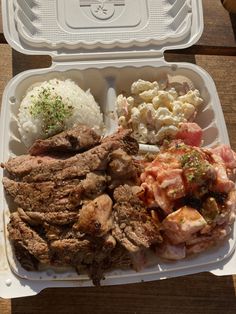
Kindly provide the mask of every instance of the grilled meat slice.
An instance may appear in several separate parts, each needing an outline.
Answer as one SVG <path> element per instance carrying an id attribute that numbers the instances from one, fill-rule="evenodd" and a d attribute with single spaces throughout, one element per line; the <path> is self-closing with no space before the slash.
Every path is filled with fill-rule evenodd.
<path id="1" fill-rule="evenodd" d="M 112 252 L 112 254 L 110 254 L 109 260 L 110 262 L 109 269 L 124 269 L 131 268 L 133 263 L 132 258 L 132 256 L 122 245 L 118 244 Z"/>
<path id="2" fill-rule="evenodd" d="M 94 146 L 99 144 L 100 140 L 100 136 L 94 131 L 90 128 L 84 125 L 80 125 L 68 130 L 64 131 L 54 136 L 44 140 L 40 139 L 36 140 L 29 150 L 29 154 L 34 155 L 38 155 L 45 154 L 53 152 L 81 152 L 89 149 Z"/>
<path id="3" fill-rule="evenodd" d="M 112 141 L 114 142 L 119 141 L 120 143 L 119 148 L 123 149 L 127 154 L 132 155 L 137 155 L 139 148 L 138 142 L 131 136 L 132 131 L 128 129 L 123 129 L 121 128 L 115 133 L 109 136 L 105 137 L 102 141 L 102 143 L 106 143 Z"/>
<path id="4" fill-rule="evenodd" d="M 92 261 L 94 253 L 92 249 L 91 242 L 87 239 L 80 240 L 76 239 L 63 239 L 61 240 L 57 240 L 52 242 L 50 245 L 51 250 L 52 254 L 52 264 L 57 265 L 70 265 L 75 266 L 82 263 L 86 257 L 88 262 Z"/>
<path id="5" fill-rule="evenodd" d="M 20 218 L 19 213 L 16 212 L 11 214 L 10 218 L 10 222 L 7 227 L 8 228 L 9 236 L 10 240 L 12 240 L 14 244 L 22 246 L 33 256 L 40 262 L 44 264 L 49 264 L 50 260 L 50 254 L 48 245 L 46 241 L 42 238 L 29 226 Z"/>
<path id="6" fill-rule="evenodd" d="M 6 177 L 3 178 L 3 184 L 6 192 L 14 198 L 14 202 L 19 206 L 28 211 L 49 212 L 49 211 L 76 210 L 76 208 L 81 202 L 82 197 L 85 198 L 94 198 L 102 193 L 106 187 L 107 177 L 102 173 L 89 173 L 84 180 L 75 179 L 63 181 L 50 181 L 31 183 L 14 181 Z"/>
<path id="7" fill-rule="evenodd" d="M 57 265 L 70 265 L 75 267 L 78 273 L 86 271 L 88 272 L 90 277 L 95 285 L 100 285 L 100 281 L 104 276 L 104 271 L 115 267 L 117 262 L 118 267 L 124 268 L 124 265 L 130 265 L 130 259 L 127 253 L 123 249 L 111 246 L 112 247 L 107 247 L 107 239 L 99 238 L 95 241 L 86 238 L 84 239 L 65 239 L 51 242 L 51 248 L 53 256 L 52 259 L 52 264 Z M 121 261 L 123 257 L 125 259 Z"/>
<path id="8" fill-rule="evenodd" d="M 81 239 L 64 239 L 51 242 L 50 246 L 53 255 L 52 260 L 53 264 L 68 265 L 68 264 L 77 267 L 82 264 L 86 265 L 90 265 L 94 262 L 99 263 L 107 257 L 108 249 L 107 251 L 106 241 L 101 238 L 97 238 L 95 242 L 93 238 L 83 238 Z"/>
<path id="9" fill-rule="evenodd" d="M 45 165 L 52 164 L 58 161 L 59 159 L 54 157 L 46 156 L 38 156 L 22 155 L 17 157 L 11 158 L 5 163 L 1 163 L 1 167 L 6 169 L 13 177 L 22 177 L 26 175 L 31 172 L 34 168 L 38 168 L 40 166 Z"/>
<path id="10" fill-rule="evenodd" d="M 100 283 L 103 278 L 104 280 L 104 273 L 107 271 L 115 269 L 127 269 L 132 267 L 132 261 L 129 252 L 124 248 L 120 245 L 117 245 L 114 249 L 107 254 L 105 258 L 98 262 L 94 261 L 88 269 L 89 274 L 95 286 L 100 286 Z"/>
<path id="11" fill-rule="evenodd" d="M 131 187 L 127 185 L 117 187 L 114 193 L 114 198 L 116 202 L 113 209 L 114 224 L 113 235 L 119 243 L 120 242 L 129 252 L 136 252 L 144 248 L 149 248 L 153 244 L 160 243 L 162 240 L 159 230 L 158 222 L 148 215 L 147 211 L 144 205 L 132 191 Z"/>
<path id="12" fill-rule="evenodd" d="M 82 188 L 79 179 L 70 180 L 66 181 L 51 181 L 31 183 L 23 182 L 17 182 L 4 177 L 3 180 L 3 184 L 8 194 L 9 194 L 14 198 L 14 202 L 19 206 L 24 209 L 28 211 L 37 211 L 42 212 L 55 211 L 70 210 L 74 210 L 76 206 L 79 202 L 81 198 Z"/>
<path id="13" fill-rule="evenodd" d="M 74 232 L 72 229 L 72 224 L 59 225 L 51 224 L 44 222 L 43 225 L 43 232 L 47 241 L 51 242 L 53 241 L 67 239 L 80 239 L 84 237 L 84 234 L 82 234 L 78 232 Z"/>
<path id="14" fill-rule="evenodd" d="M 99 170 L 105 170 L 111 152 L 119 148 L 123 148 L 129 152 L 138 151 L 138 143 L 130 135 L 131 131 L 127 130 L 121 130 L 114 135 L 106 137 L 100 145 L 85 152 L 66 159 L 56 159 L 46 156 L 28 156 L 30 155 L 16 157 L 11 159 L 6 163 L 1 166 L 5 168 L 14 176 L 23 178 L 24 181 L 29 182 L 35 182 L 55 180 L 65 180 L 83 176 L 92 171 Z"/>
<path id="15" fill-rule="evenodd" d="M 18 241 L 14 241 L 14 246 L 15 254 L 17 259 L 20 263 L 23 268 L 28 271 L 33 271 L 38 269 L 39 261 L 24 247 L 23 243 Z"/>
<path id="16" fill-rule="evenodd" d="M 76 212 L 70 212 L 66 211 L 60 212 L 45 212 L 47 213 L 36 212 L 24 211 L 23 209 L 19 208 L 18 207 L 18 212 L 20 216 L 21 219 L 30 224 L 35 225 L 46 223 L 56 225 L 64 225 L 68 224 L 73 223 L 78 219 L 78 213 Z"/>
<path id="17" fill-rule="evenodd" d="M 79 219 L 77 223 L 73 225 L 73 229 L 88 234 L 92 236 L 99 237 L 105 235 L 112 227 L 112 215 L 111 217 L 112 209 L 112 199 L 106 194 L 104 194 L 99 196 L 92 201 L 82 207 L 79 214 Z"/>
<path id="18" fill-rule="evenodd" d="M 52 164 L 44 165 L 38 167 L 32 170 L 28 175 L 24 177 L 24 181 L 31 182 L 40 182 L 50 180 L 64 180 L 71 179 L 83 176 L 87 174 L 92 171 L 101 170 L 105 170 L 108 160 L 110 153 L 119 146 L 119 142 L 109 142 L 100 145 L 85 152 L 74 156 L 65 160 L 56 162 Z"/>

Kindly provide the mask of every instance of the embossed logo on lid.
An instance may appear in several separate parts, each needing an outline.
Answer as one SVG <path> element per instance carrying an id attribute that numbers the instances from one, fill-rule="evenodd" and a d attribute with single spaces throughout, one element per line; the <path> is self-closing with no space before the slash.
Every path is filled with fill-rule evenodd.
<path id="1" fill-rule="evenodd" d="M 101 20 L 106 20 L 110 18 L 114 15 L 116 6 L 124 6 L 125 4 L 125 0 L 80 0 L 80 6 L 83 7 L 90 7 L 91 12 L 93 16 Z"/>

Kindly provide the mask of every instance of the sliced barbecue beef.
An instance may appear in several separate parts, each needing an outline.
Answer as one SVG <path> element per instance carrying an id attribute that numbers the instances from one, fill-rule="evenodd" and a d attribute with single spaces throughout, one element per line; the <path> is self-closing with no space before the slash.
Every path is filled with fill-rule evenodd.
<path id="1" fill-rule="evenodd" d="M 68 265 L 75 266 L 80 264 L 83 263 L 84 259 L 87 258 L 87 263 L 91 263 L 94 254 L 92 246 L 92 243 L 87 239 L 81 239 L 83 240 L 75 239 L 61 239 L 63 240 L 58 240 L 51 242 L 50 246 L 52 254 L 52 264 L 57 265 Z"/>
<path id="2" fill-rule="evenodd" d="M 81 264 L 83 265 L 90 265 L 95 262 L 100 263 L 108 256 L 110 251 L 114 249 L 113 247 L 108 247 L 107 244 L 106 239 L 102 238 L 89 238 L 85 237 L 80 239 L 63 239 L 54 241 L 50 243 L 50 247 L 52 252 L 52 264 L 71 265 L 79 268 Z"/>
<path id="3" fill-rule="evenodd" d="M 10 240 L 12 240 L 14 245 L 15 245 L 19 248 L 19 245 L 23 247 L 42 264 L 49 264 L 50 260 L 50 254 L 48 244 L 42 237 L 21 219 L 19 213 L 16 212 L 10 215 L 10 221 L 7 227 L 8 228 L 9 236 Z M 19 251 L 18 249 L 18 255 Z"/>
<path id="4" fill-rule="evenodd" d="M 100 136 L 94 131 L 90 128 L 84 125 L 80 125 L 68 130 L 64 131 L 54 136 L 44 140 L 40 139 L 36 140 L 29 150 L 29 154 L 34 155 L 38 155 L 59 152 L 81 152 L 89 149 L 94 146 L 99 144 L 100 140 Z"/>
<path id="5" fill-rule="evenodd" d="M 68 224 L 62 225 L 51 224 L 44 222 L 42 228 L 44 236 L 47 240 L 49 242 L 66 239 L 82 239 L 84 236 L 85 235 L 78 232 L 74 232 L 72 229 L 72 224 Z"/>
<path id="6" fill-rule="evenodd" d="M 110 197 L 106 194 L 102 194 L 87 204 L 83 206 L 79 213 L 79 218 L 77 223 L 73 225 L 73 229 L 78 231 L 84 233 L 88 234 L 92 236 L 99 237 L 105 235 L 112 227 L 112 201 Z"/>
<path id="7" fill-rule="evenodd" d="M 106 188 L 107 176 L 102 173 L 89 173 L 84 180 L 75 179 L 62 181 L 50 181 L 31 183 L 14 181 L 6 177 L 3 178 L 3 184 L 6 192 L 14 198 L 14 202 L 19 206 L 28 211 L 49 212 L 68 210 L 75 210 L 81 202 L 81 198 L 94 198 L 103 193 Z"/>
<path id="8" fill-rule="evenodd" d="M 77 221 L 78 217 L 78 213 L 76 212 L 70 212 L 66 211 L 60 212 L 45 212 L 47 213 L 36 212 L 24 211 L 23 209 L 19 208 L 18 207 L 18 212 L 21 219 L 31 225 L 37 225 L 45 223 L 56 225 L 63 225 L 73 223 Z"/>
<path id="9" fill-rule="evenodd" d="M 6 176 L 3 180 L 3 184 L 8 194 L 9 194 L 14 198 L 14 202 L 19 206 L 24 209 L 28 211 L 32 211 L 45 212 L 51 211 L 74 210 L 77 204 L 75 204 L 75 197 L 71 198 L 71 194 L 75 193 L 78 201 L 80 200 L 80 196 L 82 192 L 82 188 L 80 184 L 80 180 L 77 179 L 65 181 L 51 181 L 32 183 L 22 182 L 18 182 L 8 179 Z"/>
<path id="10" fill-rule="evenodd" d="M 137 141 L 131 136 L 132 130 L 126 129 L 119 129 L 117 132 L 109 136 L 105 137 L 102 141 L 102 143 L 105 143 L 113 141 L 115 142 L 118 141 L 120 142 L 119 148 L 123 149 L 127 154 L 132 155 L 137 155 L 139 150 L 139 146 Z"/>
<path id="11" fill-rule="evenodd" d="M 133 264 L 129 253 L 125 248 L 118 244 L 114 249 L 107 253 L 105 257 L 101 259 L 101 257 L 98 261 L 94 260 L 90 266 L 89 264 L 88 271 L 89 274 L 95 286 L 100 286 L 100 282 L 104 279 L 104 276 L 105 272 L 110 271 L 116 269 L 122 269 L 122 270 L 131 268 Z"/>
<path id="12" fill-rule="evenodd" d="M 131 132 L 127 130 L 120 130 L 116 133 L 103 139 L 100 144 L 86 151 L 69 158 L 58 154 L 59 151 L 78 149 L 87 147 L 85 141 L 86 134 L 78 134 L 79 140 L 74 141 L 75 135 L 68 131 L 45 141 L 37 141 L 29 151 L 33 154 L 51 153 L 57 151 L 57 157 L 27 155 L 10 159 L 3 167 L 14 177 L 15 181 L 5 177 L 3 181 L 6 192 L 11 195 L 18 206 L 18 211 L 12 214 L 8 225 L 9 237 L 13 242 L 17 258 L 25 269 L 31 270 L 38 268 L 38 263 L 74 267 L 78 272 L 85 271 L 89 273 L 94 283 L 98 285 L 103 277 L 104 272 L 115 267 L 121 268 L 130 267 L 133 263 L 132 253 L 148 247 L 152 244 L 160 241 L 158 226 L 146 212 L 140 200 L 133 194 L 127 198 L 127 194 L 133 189 L 126 186 L 117 188 L 114 194 L 115 205 L 113 210 L 113 202 L 109 195 L 114 187 L 125 181 L 133 184 L 137 184 L 140 171 L 139 165 L 130 155 L 136 155 L 138 151 L 138 143 L 130 136 Z M 98 138 L 94 137 L 94 142 L 88 141 L 89 145 L 96 145 Z"/>
<path id="13" fill-rule="evenodd" d="M 39 262 L 24 246 L 22 242 L 18 241 L 14 241 L 14 245 L 15 255 L 17 259 L 20 263 L 22 267 L 28 271 L 31 271 L 38 270 Z"/>
<path id="14" fill-rule="evenodd" d="M 22 178 L 25 182 L 31 182 L 57 180 L 63 180 L 70 179 L 82 176 L 92 171 L 99 170 L 105 170 L 107 163 L 109 160 L 109 154 L 113 151 L 119 148 L 123 148 L 126 152 L 138 154 L 138 143 L 130 136 L 131 130 L 120 130 L 114 135 L 106 137 L 100 145 L 85 152 L 63 160 L 52 159 L 47 156 L 40 157 L 38 156 L 34 157 L 29 155 L 12 158 L 6 163 L 1 166 L 6 168 L 11 175 Z M 23 166 L 26 162 L 27 167 Z"/>
<path id="15" fill-rule="evenodd" d="M 119 243 L 120 242 L 129 252 L 135 252 L 143 248 L 149 248 L 153 244 L 161 242 L 162 238 L 159 231 L 159 227 L 156 221 L 152 217 L 148 215 L 147 210 L 144 205 L 139 199 L 133 192 L 131 187 L 127 185 L 117 187 L 114 192 L 115 203 L 113 210 L 114 222 L 113 235 Z"/>
<path id="16" fill-rule="evenodd" d="M 114 267 L 124 269 L 131 266 L 132 262 L 128 252 L 123 248 L 120 245 L 116 246 L 110 245 L 110 243 L 108 247 L 108 239 L 110 239 L 109 241 L 115 243 L 115 240 L 111 241 L 112 235 L 106 238 L 97 238 L 94 242 L 94 238 L 88 239 L 89 238 L 79 239 L 65 239 L 54 241 L 50 244 L 52 255 L 52 264 L 57 265 L 69 265 L 74 266 L 79 273 L 84 273 L 84 270 L 88 272 L 95 285 L 100 285 L 101 278 L 103 279 L 105 271 L 113 269 Z"/>
<path id="17" fill-rule="evenodd" d="M 38 156 L 22 155 L 17 157 L 11 158 L 5 163 L 1 163 L 1 167 L 6 169 L 13 177 L 22 177 L 26 175 L 32 171 L 33 169 L 38 167 L 42 165 L 42 164 L 46 165 L 47 164 L 52 164 L 58 161 L 58 158 L 47 156 Z"/>
<path id="18" fill-rule="evenodd" d="M 85 152 L 63 160 L 55 160 L 49 163 L 47 161 L 48 157 L 40 157 L 41 159 L 41 163 L 36 165 L 35 167 L 27 167 L 28 172 L 26 174 L 26 170 L 24 166 L 18 162 L 18 157 L 12 159 L 4 165 L 5 167 L 12 176 L 19 177 L 24 181 L 29 182 L 55 181 L 62 180 L 66 180 L 75 178 L 83 176 L 92 171 L 97 170 L 105 170 L 107 161 L 110 153 L 119 146 L 119 142 L 109 142 L 100 145 Z M 28 159 L 36 158 L 40 158 L 28 155 Z M 45 158 L 46 160 L 44 163 L 43 160 Z M 16 163 L 13 163 L 15 159 Z M 27 156 L 25 159 L 27 160 Z"/>

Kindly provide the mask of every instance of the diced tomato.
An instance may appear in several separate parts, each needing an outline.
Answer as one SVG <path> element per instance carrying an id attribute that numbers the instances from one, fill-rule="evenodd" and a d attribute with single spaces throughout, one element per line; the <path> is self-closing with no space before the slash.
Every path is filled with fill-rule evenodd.
<path id="1" fill-rule="evenodd" d="M 181 123 L 180 126 L 179 130 L 176 135 L 176 138 L 179 139 L 183 140 L 183 142 L 187 145 L 199 147 L 201 145 L 203 132 L 199 125 L 195 123 L 190 123 L 186 122 L 188 123 Z"/>

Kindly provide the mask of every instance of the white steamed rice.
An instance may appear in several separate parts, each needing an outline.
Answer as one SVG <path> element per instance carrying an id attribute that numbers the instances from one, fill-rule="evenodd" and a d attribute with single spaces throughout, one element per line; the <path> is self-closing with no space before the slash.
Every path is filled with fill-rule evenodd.
<path id="1" fill-rule="evenodd" d="M 52 99 L 55 97 L 60 96 L 63 103 L 66 107 L 72 107 L 70 116 L 66 117 L 63 124 L 63 129 L 58 129 L 54 134 L 66 129 L 71 128 L 79 124 L 84 124 L 94 129 L 99 133 L 101 133 L 104 127 L 102 114 L 99 107 L 90 91 L 83 91 L 76 83 L 69 79 L 65 80 L 52 79 L 52 80 L 43 82 L 39 85 L 32 88 L 24 97 L 20 105 L 18 117 L 18 126 L 22 141 L 27 147 L 31 146 L 36 139 L 45 138 L 52 134 L 46 134 L 42 127 L 42 119 L 39 117 L 34 117 L 32 114 L 32 107 L 33 103 L 40 101 L 40 93 L 42 96 L 42 90 L 48 90 Z"/>

